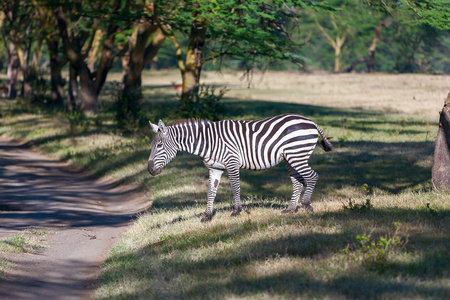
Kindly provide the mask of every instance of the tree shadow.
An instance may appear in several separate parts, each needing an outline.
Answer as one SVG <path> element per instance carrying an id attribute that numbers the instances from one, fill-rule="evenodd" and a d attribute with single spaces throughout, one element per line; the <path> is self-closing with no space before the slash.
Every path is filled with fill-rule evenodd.
<path id="1" fill-rule="evenodd" d="M 312 105 L 281 102 L 277 102 L 257 100 L 236 100 L 231 98 L 227 98 L 224 100 L 225 108 L 225 118 L 240 118 L 244 115 L 258 116 L 258 118 L 264 118 L 286 113 L 296 113 L 313 119 L 318 117 L 321 118 L 325 116 L 329 117 L 350 118 L 366 118 L 381 115 L 378 113 L 369 111 L 365 111 L 357 109 L 344 109 Z"/>

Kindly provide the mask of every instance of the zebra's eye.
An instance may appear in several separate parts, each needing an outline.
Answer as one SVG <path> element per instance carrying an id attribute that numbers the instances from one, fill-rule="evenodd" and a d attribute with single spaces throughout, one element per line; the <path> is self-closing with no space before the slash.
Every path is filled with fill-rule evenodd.
<path id="1" fill-rule="evenodd" d="M 162 142 L 161 142 L 157 144 L 157 148 L 159 149 L 163 147 L 163 146 Z"/>

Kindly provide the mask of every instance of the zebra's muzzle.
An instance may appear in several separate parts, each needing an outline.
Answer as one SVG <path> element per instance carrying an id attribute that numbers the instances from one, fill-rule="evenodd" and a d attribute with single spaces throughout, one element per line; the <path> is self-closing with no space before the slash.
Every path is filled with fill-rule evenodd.
<path id="1" fill-rule="evenodd" d="M 155 168 L 154 163 L 153 161 L 148 161 L 148 172 L 153 176 L 155 176 L 161 173 L 161 168 Z"/>

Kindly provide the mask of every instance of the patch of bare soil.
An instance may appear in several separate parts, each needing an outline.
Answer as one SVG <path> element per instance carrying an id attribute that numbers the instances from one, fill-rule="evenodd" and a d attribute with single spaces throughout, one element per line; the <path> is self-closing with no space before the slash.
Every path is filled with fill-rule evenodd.
<path id="1" fill-rule="evenodd" d="M 43 229 L 51 233 L 47 235 L 46 247 L 33 253 L 21 254 L 0 254 L 13 265 L 0 280 L 0 299 L 81 299 L 90 298 L 100 266 L 108 251 L 125 230 L 134 216 L 147 208 L 142 196 L 137 192 L 136 187 L 126 186 L 104 179 L 94 179 L 70 171 L 66 164 L 48 158 L 29 149 L 16 141 L 0 136 L 0 240 L 26 229 Z"/>

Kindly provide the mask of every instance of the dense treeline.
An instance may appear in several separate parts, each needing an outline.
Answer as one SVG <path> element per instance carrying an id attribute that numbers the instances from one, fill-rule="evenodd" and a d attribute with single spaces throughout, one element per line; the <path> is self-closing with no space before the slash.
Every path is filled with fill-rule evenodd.
<path id="1" fill-rule="evenodd" d="M 188 102 L 198 94 L 202 69 L 232 68 L 247 71 L 254 69 L 279 69 L 324 70 L 338 72 L 365 71 L 450 73 L 450 37 L 448 28 L 450 9 L 447 0 L 415 0 L 393 1 L 370 0 L 288 1 L 208 1 L 204 0 L 178 1 L 112 0 L 105 1 L 83 0 L 56 1 L 52 0 L 4 0 L 0 6 L 0 71 L 7 73 L 7 80 L 3 83 L 8 97 L 14 99 L 19 93 L 24 100 L 44 101 L 57 106 L 65 106 L 68 111 L 82 110 L 87 113 L 96 113 L 98 109 L 98 97 L 104 85 L 108 73 L 113 67 L 123 72 L 120 118 L 136 118 L 142 72 L 143 68 L 179 68 L 183 84 L 181 96 L 182 102 Z M 43 99 L 45 88 L 44 75 L 49 75 L 51 93 Z M 18 85 L 19 73 L 23 74 L 23 83 Z M 68 79 L 61 75 L 63 69 L 68 71 Z"/>

